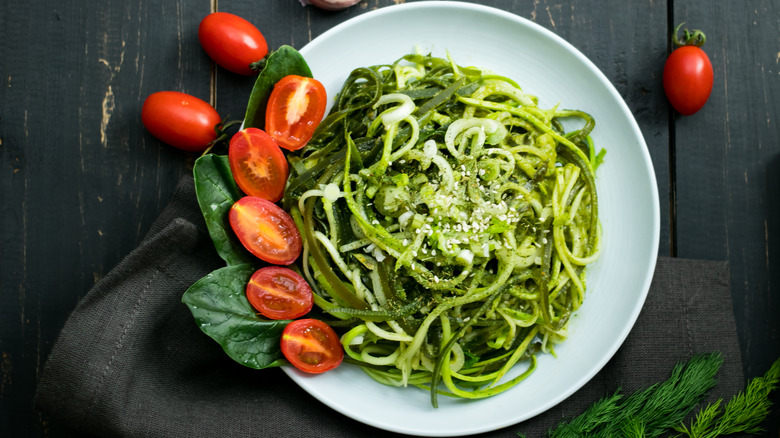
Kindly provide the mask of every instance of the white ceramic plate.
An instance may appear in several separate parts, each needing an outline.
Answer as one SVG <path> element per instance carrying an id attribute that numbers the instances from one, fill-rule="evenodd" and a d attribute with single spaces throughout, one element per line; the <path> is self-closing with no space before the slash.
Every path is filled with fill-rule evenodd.
<path id="1" fill-rule="evenodd" d="M 609 81 L 585 56 L 559 37 L 534 23 L 504 11 L 468 3 L 440 1 L 402 4 L 368 12 L 331 29 L 301 49 L 314 74 L 334 97 L 353 68 L 389 63 L 418 48 L 444 57 L 447 50 L 458 64 L 476 66 L 513 78 L 529 93 L 539 96 L 541 107 L 579 108 L 593 115 L 597 122 L 593 137 L 597 145 L 607 149 L 606 162 L 596 173 L 604 240 L 602 257 L 588 271 L 588 290 L 584 304 L 570 324 L 570 338 L 557 348 L 558 358 L 540 354 L 537 371 L 525 381 L 505 393 L 488 399 L 469 401 L 439 397 L 439 409 L 432 409 L 428 393 L 413 387 L 393 388 L 376 383 L 358 368 L 347 364 L 323 375 L 306 375 L 285 367 L 291 378 L 310 394 L 338 412 L 378 428 L 408 434 L 428 436 L 456 436 L 484 432 L 512 425 L 541 413 L 568 397 L 593 377 L 615 353 L 630 331 L 644 302 L 655 266 L 659 237 L 659 204 L 655 178 L 647 148 L 637 125 L 625 103 Z"/>

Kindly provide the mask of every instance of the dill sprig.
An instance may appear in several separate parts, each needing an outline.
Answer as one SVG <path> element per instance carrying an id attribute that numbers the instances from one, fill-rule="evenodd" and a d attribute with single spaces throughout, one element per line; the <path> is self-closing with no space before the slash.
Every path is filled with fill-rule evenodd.
<path id="1" fill-rule="evenodd" d="M 746 391 L 736 394 L 721 411 L 722 398 L 708 405 L 699 412 L 688 428 L 683 423 L 674 429 L 692 438 L 709 438 L 741 432 L 751 434 L 763 432 L 761 424 L 770 411 L 771 403 L 768 397 L 771 392 L 778 387 L 780 380 L 780 359 L 777 359 L 764 376 L 752 379 L 748 385 Z"/>
<path id="2" fill-rule="evenodd" d="M 638 436 L 647 437 L 658 437 L 681 423 L 693 408 L 701 402 L 706 394 L 716 383 L 715 376 L 722 363 L 722 357 L 716 353 L 695 356 L 685 363 L 677 363 L 668 380 L 637 392 L 625 398 L 618 392 L 597 402 L 580 415 L 569 422 L 560 424 L 548 434 L 549 438 Z"/>
<path id="3" fill-rule="evenodd" d="M 612 422 L 615 417 L 619 415 L 620 406 L 620 402 L 623 397 L 618 391 L 614 394 L 599 401 L 590 406 L 587 410 L 567 424 L 563 424 L 559 425 L 555 432 L 548 434 L 552 438 L 568 438 L 570 437 L 589 436 L 604 425 Z"/>
<path id="4" fill-rule="evenodd" d="M 772 405 L 768 395 L 780 385 L 780 358 L 775 362 L 767 373 L 750 381 L 745 391 L 736 395 L 721 409 L 722 400 L 718 400 L 701 409 L 688 427 L 683 421 L 703 399 L 707 393 L 716 383 L 715 376 L 724 361 L 719 353 L 712 353 L 694 356 L 688 362 L 676 364 L 668 380 L 624 397 L 619 390 L 593 404 L 579 416 L 558 425 L 547 433 L 548 438 L 578 438 L 623 437 L 627 438 L 656 437 L 675 431 L 693 438 L 709 438 L 737 433 L 757 434 L 763 431 L 761 424 L 769 414 Z"/>

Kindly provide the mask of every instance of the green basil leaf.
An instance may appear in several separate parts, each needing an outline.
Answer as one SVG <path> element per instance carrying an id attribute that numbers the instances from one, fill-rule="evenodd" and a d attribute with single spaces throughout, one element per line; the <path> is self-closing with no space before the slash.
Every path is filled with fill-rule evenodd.
<path id="1" fill-rule="evenodd" d="M 212 272 L 195 283 L 184 293 L 182 300 L 190 309 L 198 325 L 203 332 L 219 343 L 230 357 L 237 362 L 248 367 L 260 369 L 286 364 L 280 349 L 280 340 L 282 332 L 290 320 L 268 320 L 259 318 L 245 297 L 246 284 L 257 268 L 250 264 L 224 267 Z"/>
<path id="2" fill-rule="evenodd" d="M 295 75 L 313 78 L 312 73 L 302 55 L 291 46 L 284 45 L 268 56 L 263 70 L 259 73 L 250 96 L 244 120 L 243 128 L 255 127 L 263 130 L 265 126 L 265 117 L 267 102 L 275 84 L 284 77 L 290 75 Z"/>
<path id="3" fill-rule="evenodd" d="M 235 235 L 230 226 L 228 218 L 228 214 L 231 207 L 243 195 L 233 179 L 227 156 L 208 154 L 197 159 L 194 165 L 193 172 L 198 203 L 205 220 L 211 238 L 219 255 L 230 265 L 234 265 L 254 262 L 256 260 L 243 246 Z"/>

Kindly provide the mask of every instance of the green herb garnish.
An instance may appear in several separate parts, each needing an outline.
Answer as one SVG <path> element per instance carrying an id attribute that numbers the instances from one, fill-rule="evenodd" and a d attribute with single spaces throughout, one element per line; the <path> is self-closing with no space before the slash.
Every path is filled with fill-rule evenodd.
<path id="1" fill-rule="evenodd" d="M 768 372 L 763 376 L 752 379 L 745 392 L 741 392 L 733 397 L 721 411 L 722 399 L 710 404 L 701 410 L 689 427 L 682 424 L 674 429 L 692 438 L 709 438 L 742 432 L 752 434 L 763 432 L 761 424 L 770 411 L 772 403 L 769 399 L 769 394 L 777 388 L 780 381 L 780 359 L 773 364 Z"/>
<path id="2" fill-rule="evenodd" d="M 716 385 L 715 376 L 723 362 L 721 356 L 714 353 L 694 356 L 687 362 L 676 365 L 668 380 L 625 397 L 619 391 L 594 403 L 585 412 L 569 421 L 560 424 L 548 433 L 548 438 L 586 437 L 590 438 L 605 437 L 656 437 L 676 431 L 693 438 L 709 438 L 741 432 L 755 434 L 763 430 L 760 426 L 770 411 L 771 403 L 768 396 L 780 383 L 780 358 L 764 376 L 753 379 L 749 384 L 746 391 L 733 397 L 723 410 L 720 409 L 721 400 L 709 404 L 698 413 L 689 427 L 684 425 L 683 421 L 703 399 L 709 390 Z"/>

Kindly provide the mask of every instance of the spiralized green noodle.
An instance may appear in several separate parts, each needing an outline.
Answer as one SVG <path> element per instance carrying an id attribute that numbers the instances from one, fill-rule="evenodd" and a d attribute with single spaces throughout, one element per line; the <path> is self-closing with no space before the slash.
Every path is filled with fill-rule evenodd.
<path id="1" fill-rule="evenodd" d="M 412 385 L 430 390 L 434 407 L 439 394 L 469 398 L 486 398 L 512 387 L 534 372 L 537 352 L 554 352 L 554 346 L 565 339 L 570 318 L 583 302 L 586 286 L 585 267 L 598 258 L 600 233 L 594 172 L 604 153 L 596 154 L 589 133 L 595 124 L 591 116 L 581 111 L 538 108 L 536 97 L 527 94 L 512 80 L 431 56 L 408 55 L 392 64 L 354 70 L 347 80 L 333 108 L 305 149 L 290 157 L 291 173 L 284 201 L 304 235 L 303 274 L 314 287 L 315 302 L 334 326 L 342 328 L 346 360 L 361 365 L 373 379 L 392 386 Z M 561 121 L 564 117 L 585 120 L 582 128 L 565 133 Z M 522 373 L 508 380 L 503 377 L 521 361 L 526 365 Z"/>

